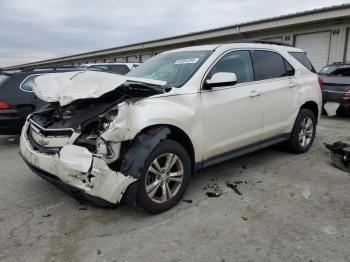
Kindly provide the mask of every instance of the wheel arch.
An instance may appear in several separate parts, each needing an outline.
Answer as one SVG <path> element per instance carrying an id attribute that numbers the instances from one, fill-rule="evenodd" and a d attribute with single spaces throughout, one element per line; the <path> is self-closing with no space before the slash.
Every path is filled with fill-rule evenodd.
<path id="1" fill-rule="evenodd" d="M 167 137 L 168 138 L 178 143 L 183 146 L 190 156 L 191 162 L 192 174 L 195 170 L 195 150 L 192 142 L 190 138 L 186 132 L 180 128 L 176 126 L 168 124 L 156 124 L 154 125 L 148 126 L 142 129 L 139 133 L 144 133 L 148 131 L 153 129 L 157 129 L 162 127 L 166 127 L 170 129 L 170 132 Z"/>
<path id="2" fill-rule="evenodd" d="M 306 102 L 302 105 L 301 105 L 300 109 L 308 109 L 312 111 L 316 119 L 317 120 L 319 116 L 319 109 L 318 104 L 314 101 L 308 101 Z"/>

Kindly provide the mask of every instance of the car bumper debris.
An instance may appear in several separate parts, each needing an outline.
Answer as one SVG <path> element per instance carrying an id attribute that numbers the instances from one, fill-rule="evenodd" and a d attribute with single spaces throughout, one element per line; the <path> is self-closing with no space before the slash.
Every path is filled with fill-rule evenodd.
<path id="1" fill-rule="evenodd" d="M 326 148 L 330 150 L 330 156 L 332 160 L 334 165 L 338 168 L 342 170 L 350 173 L 350 144 L 344 143 L 340 141 L 339 141 L 332 144 L 325 144 Z"/>

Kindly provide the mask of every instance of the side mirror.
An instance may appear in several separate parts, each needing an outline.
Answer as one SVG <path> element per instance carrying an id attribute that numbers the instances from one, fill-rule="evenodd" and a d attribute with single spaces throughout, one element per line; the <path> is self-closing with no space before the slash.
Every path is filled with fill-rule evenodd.
<path id="1" fill-rule="evenodd" d="M 212 89 L 213 87 L 217 87 L 235 85 L 237 82 L 237 78 L 235 73 L 223 72 L 217 72 L 219 73 L 215 73 L 210 79 L 205 80 L 204 87 L 204 89 Z"/>

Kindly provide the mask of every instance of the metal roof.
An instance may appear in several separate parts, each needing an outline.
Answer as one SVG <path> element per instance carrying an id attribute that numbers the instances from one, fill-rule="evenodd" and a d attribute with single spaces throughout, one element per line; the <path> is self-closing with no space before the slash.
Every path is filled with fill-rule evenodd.
<path id="1" fill-rule="evenodd" d="M 271 18 L 267 18 L 246 22 L 220 27 L 210 29 L 173 36 L 147 41 L 124 45 L 115 47 L 76 54 L 44 60 L 33 62 L 17 65 L 6 67 L 3 69 L 10 68 L 15 68 L 23 66 L 27 66 L 41 63 L 58 62 L 57 60 L 77 59 L 81 56 L 93 56 L 104 55 L 105 52 L 114 51 L 118 52 L 119 49 L 125 49 L 134 47 L 139 46 L 143 46 L 154 43 L 171 40 L 194 36 L 201 35 L 209 33 L 232 29 L 237 29 L 241 27 L 255 25 L 263 23 L 278 21 L 280 20 L 298 17 L 322 13 L 350 8 L 350 3 L 346 4 L 343 4 L 303 11 L 285 15 L 277 16 Z M 350 16 L 350 13 L 346 15 Z"/>

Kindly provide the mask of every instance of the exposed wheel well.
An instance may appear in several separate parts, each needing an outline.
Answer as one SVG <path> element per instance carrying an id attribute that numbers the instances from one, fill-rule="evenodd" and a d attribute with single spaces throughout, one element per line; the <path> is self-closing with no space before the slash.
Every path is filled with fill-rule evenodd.
<path id="1" fill-rule="evenodd" d="M 301 109 L 308 109 L 312 111 L 316 119 L 318 118 L 319 112 L 318 106 L 317 103 L 316 103 L 312 101 L 309 101 L 307 102 L 301 106 Z"/>
<path id="2" fill-rule="evenodd" d="M 172 140 L 177 142 L 183 146 L 188 153 L 191 159 L 192 173 L 193 173 L 195 166 L 195 156 L 194 147 L 188 135 L 181 129 L 175 126 L 169 125 L 154 125 L 145 128 L 140 132 L 146 132 L 147 130 L 163 126 L 169 128 L 171 132 L 168 136 L 168 138 Z"/>

